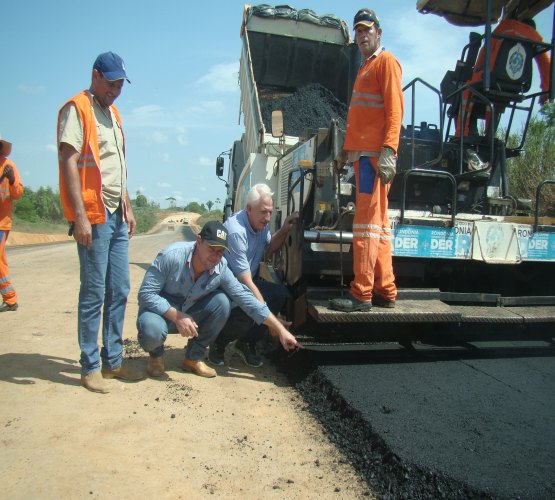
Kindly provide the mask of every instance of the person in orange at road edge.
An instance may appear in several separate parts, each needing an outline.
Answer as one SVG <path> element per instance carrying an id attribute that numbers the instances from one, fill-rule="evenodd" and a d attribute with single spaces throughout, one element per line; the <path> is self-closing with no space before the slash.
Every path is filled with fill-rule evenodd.
<path id="1" fill-rule="evenodd" d="M 78 307 L 78 337 L 80 349 L 81 384 L 92 392 L 106 393 L 110 390 L 102 378 L 118 378 L 126 380 L 138 380 L 144 377 L 123 363 L 123 324 L 130 285 L 128 251 L 129 239 L 133 234 L 136 225 L 127 191 L 127 167 L 125 157 L 125 141 L 120 114 L 113 103 L 120 94 L 127 77 L 123 59 L 111 51 L 98 56 L 93 66 L 91 86 L 73 97 L 61 108 L 58 117 L 58 136 L 60 195 L 65 218 L 70 222 L 70 229 L 76 241 L 80 264 L 80 287 Z M 98 336 L 102 316 L 102 349 L 99 353 Z M 99 367 L 102 358 L 102 375 Z"/>
<path id="2" fill-rule="evenodd" d="M 491 34 L 503 35 L 521 38 L 535 42 L 543 42 L 543 38 L 536 30 L 535 22 L 531 19 L 517 20 L 517 14 L 516 10 L 511 12 L 507 18 L 502 19 Z M 550 77 L 550 69 L 551 59 L 548 52 L 542 52 L 534 57 L 540 74 L 540 87 L 543 92 L 540 96 L 539 101 L 542 106 L 549 99 Z M 473 114 L 474 104 L 470 92 L 466 89 L 463 93 L 463 105 L 465 109 L 464 136 L 477 135 L 477 119 Z M 472 78 L 467 82 L 469 86 L 484 79 L 484 69 L 485 50 L 482 46 L 474 67 Z M 494 68 L 499 51 L 504 40 L 492 35 L 491 42 L 490 71 Z M 461 116 L 459 115 L 456 122 L 455 138 L 460 136 L 460 124 Z M 489 127 L 490 113 L 486 113 L 486 131 Z"/>
<path id="3" fill-rule="evenodd" d="M 388 216 L 388 195 L 390 184 L 396 174 L 396 158 L 403 115 L 404 104 L 401 79 L 402 73 L 400 64 L 395 57 L 381 46 L 382 29 L 375 11 L 365 8 L 358 11 L 354 18 L 355 39 L 361 53 L 363 61 L 355 82 L 347 118 L 346 134 L 343 149 L 336 161 L 336 166 L 341 169 L 346 161 L 353 161 L 356 179 L 356 206 L 353 224 L 353 256 L 354 278 L 350 285 L 350 294 L 345 298 L 330 299 L 329 308 L 343 312 L 369 311 L 373 305 L 384 307 L 394 307 L 397 293 L 392 264 L 391 226 Z"/>
<path id="4" fill-rule="evenodd" d="M 137 320 L 139 345 L 150 355 L 147 365 L 147 373 L 153 377 L 161 377 L 165 374 L 164 345 L 168 333 L 178 333 L 189 338 L 182 362 L 182 368 L 199 376 L 211 378 L 218 374 L 203 361 L 209 344 L 215 341 L 230 315 L 231 299 L 259 324 L 267 325 L 272 335 L 278 338 L 284 349 L 288 351 L 301 347 L 295 338 L 256 296 L 234 276 L 223 256 L 228 247 L 228 229 L 220 222 L 208 221 L 194 241 L 173 243 L 162 250 L 146 272 L 138 294 L 139 312 Z"/>
<path id="5" fill-rule="evenodd" d="M 15 289 L 10 281 L 9 270 L 5 250 L 7 239 L 12 226 L 12 208 L 13 200 L 18 200 L 24 195 L 24 188 L 17 169 L 15 163 L 7 158 L 11 152 L 12 147 L 11 143 L 0 139 L 0 292 L 2 296 L 2 303 L 0 306 L 0 312 L 15 311 L 18 309 L 17 296 Z"/>

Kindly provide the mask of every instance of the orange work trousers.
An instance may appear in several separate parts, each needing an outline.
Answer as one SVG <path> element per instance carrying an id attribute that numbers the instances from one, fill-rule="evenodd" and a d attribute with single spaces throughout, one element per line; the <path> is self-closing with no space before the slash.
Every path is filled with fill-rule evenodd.
<path id="1" fill-rule="evenodd" d="M 350 285 L 350 292 L 357 300 L 370 301 L 374 293 L 388 300 L 394 300 L 397 294 L 392 265 L 392 236 L 390 222 L 388 216 L 388 194 L 390 185 L 384 185 L 379 179 L 377 172 L 377 158 L 361 157 L 354 165 L 356 180 L 356 206 L 353 224 L 353 258 L 354 278 Z"/>
<path id="2" fill-rule="evenodd" d="M 0 292 L 2 296 L 3 302 L 11 306 L 17 302 L 16 292 L 10 280 L 8 266 L 5 249 L 9 231 L 5 230 L 0 230 Z"/>

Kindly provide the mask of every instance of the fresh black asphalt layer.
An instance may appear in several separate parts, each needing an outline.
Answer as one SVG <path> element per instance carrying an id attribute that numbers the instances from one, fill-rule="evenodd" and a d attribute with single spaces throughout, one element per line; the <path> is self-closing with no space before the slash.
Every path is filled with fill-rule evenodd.
<path id="1" fill-rule="evenodd" d="M 474 343 L 463 348 L 439 348 L 421 345 L 408 352 L 395 344 L 354 347 L 332 347 L 305 350 L 281 363 L 331 438 L 345 453 L 376 494 L 383 498 L 509 498 L 535 499 L 555 498 L 555 347 L 551 342 Z"/>

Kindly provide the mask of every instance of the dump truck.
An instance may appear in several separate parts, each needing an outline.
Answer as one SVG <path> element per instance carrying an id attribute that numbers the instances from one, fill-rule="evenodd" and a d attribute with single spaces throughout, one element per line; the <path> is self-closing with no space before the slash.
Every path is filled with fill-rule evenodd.
<path id="1" fill-rule="evenodd" d="M 240 95 L 244 132 L 228 152 L 229 162 L 224 218 L 245 206 L 247 191 L 257 182 L 266 182 L 275 194 L 272 230 L 278 230 L 284 217 L 296 210 L 301 215 L 282 248 L 261 270 L 265 279 L 281 280 L 291 293 L 285 313 L 297 334 L 307 342 L 327 343 L 426 339 L 440 331 L 454 338 L 506 338 L 523 335 L 553 336 L 555 321 L 555 228 L 553 214 L 543 215 L 542 198 L 555 182 L 546 178 L 537 187 L 535 201 L 516 199 L 508 190 L 507 160 L 523 152 L 526 130 L 541 93 L 530 91 L 532 57 L 543 51 L 553 54 L 552 42 L 536 43 L 504 36 L 508 54 L 514 54 L 515 45 L 524 59 L 523 81 L 516 82 L 488 68 L 482 83 L 469 89 L 467 82 L 480 45 L 488 52 L 492 41 L 491 24 L 514 2 L 418 0 L 416 7 L 420 13 L 440 15 L 455 25 L 480 27 L 484 32 L 474 32 L 438 88 L 418 74 L 404 88 L 406 110 L 417 110 L 416 99 L 423 91 L 432 93 L 437 123 L 417 120 L 416 112 L 406 112 L 401 132 L 396 175 L 389 194 L 389 217 L 392 223 L 394 270 L 398 292 L 395 309 L 374 308 L 368 312 L 342 313 L 328 308 L 329 299 L 346 294 L 352 275 L 352 221 L 356 206 L 353 168 L 347 164 L 339 174 L 333 163 L 342 147 L 347 110 L 360 61 L 360 52 L 350 36 L 350 25 L 331 14 L 320 16 L 308 9 L 297 10 L 287 6 L 245 6 L 241 28 Z M 454 137 L 453 126 L 458 115 L 464 119 L 462 94 L 467 89 L 485 114 L 512 117 L 504 134 L 492 127 L 475 137 Z M 513 113 L 525 113 L 525 128 L 521 144 L 508 146 Z M 533 15 L 553 3 L 520 0 L 521 15 Z M 216 169 L 220 179 L 224 174 L 224 153 L 217 158 Z"/>

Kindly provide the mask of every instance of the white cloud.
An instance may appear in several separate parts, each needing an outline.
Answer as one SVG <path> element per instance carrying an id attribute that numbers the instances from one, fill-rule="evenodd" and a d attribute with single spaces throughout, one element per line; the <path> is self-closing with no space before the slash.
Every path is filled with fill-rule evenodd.
<path id="1" fill-rule="evenodd" d="M 168 142 L 168 136 L 165 134 L 161 132 L 157 131 L 154 131 L 146 135 L 146 138 L 148 142 L 159 144 L 167 144 Z"/>
<path id="2" fill-rule="evenodd" d="M 238 82 L 239 62 L 232 62 L 234 63 L 220 64 L 211 67 L 206 75 L 197 80 L 197 85 L 207 87 L 211 90 L 219 92 L 234 92 L 238 90 Z"/>
<path id="3" fill-rule="evenodd" d="M 220 101 L 202 101 L 196 103 L 188 108 L 188 112 L 197 114 L 201 115 L 205 115 L 207 113 L 211 113 L 215 111 L 218 112 L 225 108 L 225 104 Z"/>
<path id="4" fill-rule="evenodd" d="M 54 144 L 47 144 L 45 147 L 45 149 L 53 153 L 57 153 L 57 146 Z"/>
<path id="5" fill-rule="evenodd" d="M 158 115 L 159 114 L 163 111 L 163 107 L 156 105 L 144 105 L 133 109 L 132 112 L 135 116 L 144 116 L 148 117 L 153 115 L 154 114 Z"/>
<path id="6" fill-rule="evenodd" d="M 215 163 L 213 159 L 212 158 L 204 157 L 200 157 L 197 161 L 198 164 L 202 166 L 211 166 Z"/>
<path id="7" fill-rule="evenodd" d="M 446 71 L 454 68 L 457 60 L 461 55 L 463 47 L 468 41 L 468 29 L 454 27 L 442 19 L 436 16 L 415 16 L 402 15 L 397 19 L 397 23 L 391 27 L 391 35 L 386 38 L 392 41 L 389 47 L 400 61 L 403 68 L 403 79 L 406 84 L 418 76 L 433 86 L 438 88 Z"/>
<path id="8" fill-rule="evenodd" d="M 176 130 L 176 137 L 177 143 L 181 145 L 182 146 L 188 145 L 189 144 L 188 137 L 188 130 L 186 127 L 182 126 L 178 126 Z"/>
<path id="9" fill-rule="evenodd" d="M 19 92 L 23 94 L 35 95 L 44 93 L 46 90 L 45 86 L 41 85 L 19 84 L 18 87 Z"/>
<path id="10" fill-rule="evenodd" d="M 427 15 L 414 16 L 399 11 L 396 22 L 385 30 L 382 36 L 383 45 L 394 54 L 401 63 L 403 74 L 403 86 L 417 78 L 421 79 L 438 90 L 446 71 L 454 69 L 457 61 L 461 56 L 463 47 L 468 43 L 468 34 L 471 29 L 456 27 L 437 16 Z M 415 87 L 415 99 L 416 105 L 414 122 L 427 121 L 439 125 L 440 104 L 438 96 L 419 82 Z M 410 122 L 412 92 L 408 89 L 405 93 L 405 114 L 404 123 Z"/>
<path id="11" fill-rule="evenodd" d="M 217 100 L 212 100 L 214 101 L 205 101 L 201 103 L 201 109 L 208 110 L 219 110 L 225 104 L 221 101 Z"/>
<path id="12" fill-rule="evenodd" d="M 166 128 L 169 126 L 166 111 L 161 106 L 155 105 L 145 105 L 132 109 L 130 113 L 125 113 L 125 127 L 157 128 Z"/>
<path id="13" fill-rule="evenodd" d="M 170 183 L 162 182 L 157 182 L 156 185 L 157 187 L 162 188 L 167 188 L 171 187 L 171 185 Z"/>

